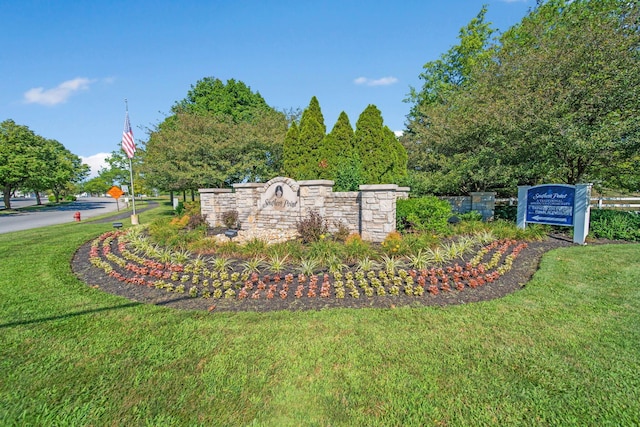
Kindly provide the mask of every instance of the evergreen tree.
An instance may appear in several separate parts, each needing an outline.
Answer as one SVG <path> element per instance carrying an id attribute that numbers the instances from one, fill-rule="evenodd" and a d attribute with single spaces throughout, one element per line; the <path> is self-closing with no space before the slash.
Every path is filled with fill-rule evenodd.
<path id="1" fill-rule="evenodd" d="M 343 110 L 339 116 L 337 121 L 332 130 L 323 140 L 319 152 L 319 178 L 324 179 L 330 179 L 335 181 L 340 170 L 344 168 L 346 164 L 351 164 L 355 159 L 359 164 L 359 160 L 353 146 L 354 136 L 354 132 L 347 115 Z"/>
<path id="2" fill-rule="evenodd" d="M 393 133 L 388 127 L 384 126 L 381 113 L 375 105 L 369 105 L 361 114 L 356 125 L 354 141 L 355 149 L 362 161 L 363 176 L 366 184 L 375 184 L 396 182 L 400 178 L 406 174 L 406 152 Z"/>
<path id="3" fill-rule="evenodd" d="M 326 128 L 324 120 L 317 97 L 313 96 L 309 105 L 304 111 L 300 123 L 299 141 L 304 150 L 301 154 L 300 167 L 297 171 L 297 175 L 292 178 L 302 180 L 315 179 L 319 179 L 319 169 L 320 157 L 319 150 L 326 133 Z"/>
<path id="4" fill-rule="evenodd" d="M 304 148 L 301 143 L 299 129 L 297 123 L 293 120 L 286 134 L 283 145 L 283 162 L 284 174 L 289 177 L 296 179 L 299 175 L 304 155 Z"/>
<path id="5" fill-rule="evenodd" d="M 393 131 L 385 125 L 383 130 L 384 140 L 384 146 L 389 154 L 389 158 L 392 162 L 387 172 L 383 176 L 382 183 L 397 183 L 407 177 L 407 171 L 408 155 L 406 150 L 400 142 Z"/>

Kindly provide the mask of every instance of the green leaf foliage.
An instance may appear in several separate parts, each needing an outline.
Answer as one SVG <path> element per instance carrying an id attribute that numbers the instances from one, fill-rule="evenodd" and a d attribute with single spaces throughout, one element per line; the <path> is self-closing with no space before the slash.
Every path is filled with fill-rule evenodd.
<path id="1" fill-rule="evenodd" d="M 285 114 L 269 107 L 259 93 L 253 93 L 245 83 L 231 79 L 225 84 L 218 79 L 208 77 L 196 83 L 191 89 L 184 100 L 176 103 L 172 109 L 174 114 L 168 117 L 151 132 L 149 139 L 145 144 L 144 164 L 142 168 L 148 185 L 169 191 L 190 190 L 207 187 L 219 188 L 243 181 L 265 181 L 282 172 L 283 143 L 287 129 L 287 118 Z"/>
<path id="2" fill-rule="evenodd" d="M 396 228 L 400 231 L 407 231 L 411 230 L 418 231 L 428 231 L 435 234 L 440 233 L 446 234 L 448 227 L 448 220 L 452 214 L 451 205 L 446 201 L 440 199 L 434 196 L 425 196 L 423 197 L 397 200 L 396 205 Z"/>
<path id="3" fill-rule="evenodd" d="M 74 183 L 81 181 L 89 173 L 89 167 L 81 162 L 80 158 L 69 151 L 60 142 L 42 137 L 31 131 L 28 127 L 16 124 L 13 120 L 5 120 L 0 125 L 0 185 L 2 189 L 5 208 L 10 209 L 10 196 L 16 189 L 32 190 L 36 192 L 40 204 L 39 192 L 49 190 L 53 192 L 56 201 Z"/>
<path id="4" fill-rule="evenodd" d="M 409 168 L 419 173 L 433 174 L 436 178 L 428 181 L 429 189 L 437 193 L 451 188 L 438 184 L 443 181 L 452 182 L 459 193 L 491 189 L 503 194 L 514 194 L 517 185 L 559 182 L 571 184 L 588 181 L 628 187 L 639 181 L 627 166 L 640 147 L 640 63 L 640 35 L 638 23 L 639 8 L 634 3 L 620 0 L 554 0 L 539 3 L 521 22 L 502 35 L 499 41 L 472 52 L 468 67 L 459 68 L 450 53 L 442 59 L 454 70 L 464 70 L 462 84 L 450 84 L 456 80 L 432 71 L 420 97 L 415 97 L 408 131 L 402 140 L 409 153 Z M 454 52 L 460 52 L 472 32 L 461 32 L 461 42 Z M 482 21 L 475 21 L 479 34 L 490 35 Z M 625 179 L 618 179 L 619 167 L 626 167 Z M 446 91 L 433 82 L 446 86 Z"/>
<path id="5" fill-rule="evenodd" d="M 299 134 L 299 142 L 302 153 L 298 169 L 294 171 L 294 179 L 303 180 L 318 179 L 320 168 L 320 151 L 322 143 L 326 133 L 326 128 L 320 106 L 315 95 L 311 100 L 308 107 L 304 110 L 300 121 Z"/>
<path id="6" fill-rule="evenodd" d="M 255 118 L 257 113 L 272 110 L 259 93 L 253 93 L 250 88 L 244 82 L 231 79 L 225 84 L 220 79 L 212 77 L 205 77 L 192 86 L 188 92 L 186 98 L 176 103 L 172 108 L 172 113 L 191 113 L 231 117 L 234 122 L 247 122 Z"/>
<path id="7" fill-rule="evenodd" d="M 361 114 L 357 122 L 354 138 L 354 144 L 355 150 L 361 160 L 365 184 L 393 183 L 400 181 L 406 174 L 407 156 L 406 151 L 389 128 L 383 125 L 383 119 L 380 111 L 375 105 L 369 105 Z"/>
<path id="8" fill-rule="evenodd" d="M 351 164 L 359 163 L 359 159 L 353 145 L 354 137 L 354 132 L 347 115 L 343 110 L 340 114 L 336 123 L 330 133 L 323 138 L 319 151 L 319 179 L 331 179 L 337 182 L 338 178 L 341 174 L 344 167 L 349 168 Z M 345 190 L 336 190 L 340 192 Z"/>

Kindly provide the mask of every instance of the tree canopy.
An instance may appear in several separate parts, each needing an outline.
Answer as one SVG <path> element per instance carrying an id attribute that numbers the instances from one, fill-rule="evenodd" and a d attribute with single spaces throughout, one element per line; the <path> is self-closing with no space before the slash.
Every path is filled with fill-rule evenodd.
<path id="1" fill-rule="evenodd" d="M 369 105 L 361 114 L 358 119 L 354 136 L 354 148 L 362 163 L 363 177 L 366 184 L 396 183 L 406 175 L 407 157 L 405 148 L 401 145 L 393 132 L 383 124 L 383 119 L 380 110 L 374 105 Z"/>
<path id="2" fill-rule="evenodd" d="M 89 170 L 87 165 L 82 164 L 81 159 L 69 151 L 60 142 L 37 135 L 26 126 L 17 124 L 12 120 L 8 119 L 0 123 L 0 184 L 2 188 L 4 204 L 7 209 L 11 209 L 10 196 L 18 189 L 35 191 L 39 196 L 39 192 L 50 190 L 58 200 L 60 196 L 71 184 L 76 183 L 85 178 Z"/>
<path id="3" fill-rule="evenodd" d="M 479 52 L 469 51 L 474 60 L 464 73 L 464 84 L 437 91 L 438 98 L 429 97 L 436 82 L 444 84 L 450 81 L 428 67 L 429 84 L 423 87 L 423 95 L 412 97 L 414 104 L 403 142 L 409 153 L 409 164 L 413 176 L 420 175 L 426 191 L 438 193 L 452 193 L 491 189 L 513 194 L 516 185 L 552 182 L 576 183 L 589 180 L 604 184 L 614 183 L 615 169 L 638 153 L 638 121 L 640 80 L 638 14 L 637 3 L 619 0 L 554 0 L 540 3 L 521 22 L 504 33 L 499 40 Z M 486 38 L 491 33 L 482 20 L 471 22 Z M 451 55 L 445 55 L 440 61 L 454 69 L 458 66 Z M 460 46 L 465 45 L 473 31 L 461 32 Z"/>
<path id="4" fill-rule="evenodd" d="M 223 187 L 247 180 L 267 180 L 279 173 L 282 167 L 282 145 L 287 129 L 287 118 L 285 114 L 269 107 L 258 93 L 253 93 L 244 83 L 229 80 L 225 86 L 220 80 L 209 77 L 200 81 L 190 90 L 185 99 L 175 104 L 172 115 L 168 117 L 151 132 L 145 147 L 143 170 L 149 185 L 165 190 L 192 190 L 205 187 Z"/>

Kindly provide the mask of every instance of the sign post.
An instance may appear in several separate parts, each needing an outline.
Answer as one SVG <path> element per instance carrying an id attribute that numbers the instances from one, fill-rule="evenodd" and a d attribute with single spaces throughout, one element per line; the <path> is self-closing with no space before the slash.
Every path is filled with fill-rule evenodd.
<path id="1" fill-rule="evenodd" d="M 566 185 L 562 184 L 547 184 L 535 186 L 518 186 L 518 202 L 517 227 L 524 229 L 527 223 L 534 223 L 554 225 L 574 227 L 574 243 L 584 244 L 589 229 L 590 213 L 590 198 L 591 184 Z"/>
<path id="2" fill-rule="evenodd" d="M 112 186 L 107 192 L 108 195 L 112 197 L 116 200 L 117 208 L 118 212 L 119 211 L 119 207 L 118 200 L 124 193 L 120 188 L 116 186 Z"/>

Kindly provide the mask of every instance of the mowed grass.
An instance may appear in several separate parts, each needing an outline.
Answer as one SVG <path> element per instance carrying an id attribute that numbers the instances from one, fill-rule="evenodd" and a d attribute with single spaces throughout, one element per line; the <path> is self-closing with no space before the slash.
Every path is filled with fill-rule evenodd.
<path id="1" fill-rule="evenodd" d="M 574 247 L 549 252 L 543 259 L 540 270 L 526 288 L 501 300 L 460 306 L 392 309 L 341 309 L 307 312 L 235 313 L 181 311 L 134 303 L 87 286 L 74 276 L 69 265 L 76 248 L 110 228 L 110 224 L 78 223 L 0 235 L 0 425 L 135 425 L 378 426 L 449 425 L 640 425 L 640 244 Z M 154 213 L 140 214 L 143 223 Z"/>

